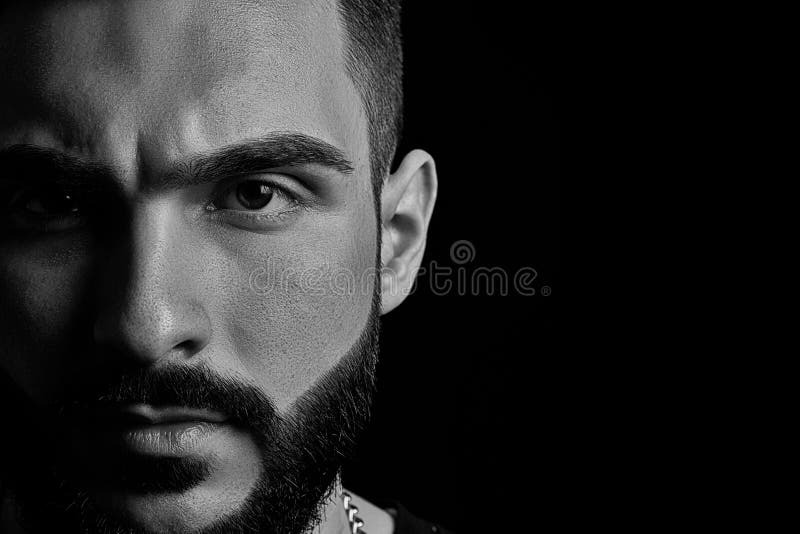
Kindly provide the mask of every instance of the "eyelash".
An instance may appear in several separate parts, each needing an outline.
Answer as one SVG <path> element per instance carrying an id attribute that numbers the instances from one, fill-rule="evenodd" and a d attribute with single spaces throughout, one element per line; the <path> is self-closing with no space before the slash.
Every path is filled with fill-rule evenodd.
<path id="1" fill-rule="evenodd" d="M 252 222 L 281 222 L 289 217 L 305 206 L 299 197 L 287 188 L 270 180 L 257 180 L 262 182 L 272 189 L 277 194 L 283 197 L 291 206 L 277 213 L 260 213 L 253 211 L 236 210 L 225 208 L 219 208 L 215 204 L 221 198 L 230 193 L 243 182 L 248 180 L 252 180 L 252 176 L 227 185 L 214 195 L 213 200 L 207 204 L 205 209 L 216 216 L 233 217 Z"/>

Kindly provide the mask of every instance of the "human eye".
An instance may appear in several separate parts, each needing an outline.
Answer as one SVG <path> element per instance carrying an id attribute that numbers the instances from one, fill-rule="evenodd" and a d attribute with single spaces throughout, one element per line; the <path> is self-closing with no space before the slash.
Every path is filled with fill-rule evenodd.
<path id="1" fill-rule="evenodd" d="M 82 227 L 86 222 L 88 209 L 80 195 L 56 184 L 37 184 L 29 186 L 18 185 L 0 189 L 4 206 L 2 217 L 2 225 L 9 230 L 47 233 L 64 232 Z"/>
<path id="2" fill-rule="evenodd" d="M 216 212 L 217 216 L 222 217 L 235 223 L 239 222 L 254 224 L 276 224 L 286 220 L 297 211 L 301 204 L 297 196 L 287 187 L 271 177 L 266 175 L 245 177 L 223 187 L 214 197 L 207 207 L 208 211 Z"/>

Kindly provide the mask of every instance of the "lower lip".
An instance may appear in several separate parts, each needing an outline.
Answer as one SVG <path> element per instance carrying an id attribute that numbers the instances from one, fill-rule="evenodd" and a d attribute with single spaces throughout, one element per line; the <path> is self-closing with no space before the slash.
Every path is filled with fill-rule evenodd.
<path id="1" fill-rule="evenodd" d="M 131 451 L 143 454 L 164 455 L 179 455 L 196 451 L 204 441 L 222 427 L 218 424 L 194 421 L 152 425 L 126 430 L 121 435 L 124 446 Z"/>

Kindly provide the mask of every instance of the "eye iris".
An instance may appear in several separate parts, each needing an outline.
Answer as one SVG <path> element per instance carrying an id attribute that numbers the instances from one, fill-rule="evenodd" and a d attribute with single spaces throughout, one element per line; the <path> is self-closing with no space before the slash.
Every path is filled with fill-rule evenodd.
<path id="1" fill-rule="evenodd" d="M 261 182 L 249 181 L 238 185 L 236 192 L 238 201 L 248 209 L 260 209 L 264 207 L 269 203 L 273 196 L 273 191 L 269 186 Z"/>

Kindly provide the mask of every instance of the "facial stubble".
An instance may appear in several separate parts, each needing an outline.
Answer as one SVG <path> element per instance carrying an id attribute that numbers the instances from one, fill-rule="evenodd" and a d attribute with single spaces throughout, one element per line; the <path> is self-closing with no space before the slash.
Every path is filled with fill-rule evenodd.
<path id="1" fill-rule="evenodd" d="M 376 296 L 365 328 L 351 349 L 283 414 L 278 413 L 270 399 L 256 387 L 220 377 L 203 367 L 166 367 L 158 371 L 145 371 L 123 377 L 116 385 L 93 397 L 75 398 L 62 413 L 132 403 L 184 406 L 225 413 L 230 423 L 249 431 L 260 452 L 261 472 L 250 494 L 240 506 L 213 524 L 198 531 L 204 534 L 228 533 L 303 534 L 319 523 L 323 507 L 335 485 L 342 463 L 351 456 L 360 433 L 368 422 L 374 388 L 380 324 Z M 35 532 L 76 532 L 98 534 L 147 534 L 146 530 L 123 515 L 98 507 L 74 469 L 64 468 L 64 458 L 49 469 L 43 459 L 28 456 L 24 465 L 37 465 L 21 475 L 11 487 L 21 507 L 21 521 Z M 118 461 L 120 471 L 106 470 L 116 474 L 136 474 L 141 491 L 185 491 L 203 481 L 208 474 L 209 467 L 196 459 L 162 459 L 159 466 L 138 458 L 139 464 Z M 148 473 L 161 473 L 160 481 L 149 477 Z"/>

